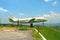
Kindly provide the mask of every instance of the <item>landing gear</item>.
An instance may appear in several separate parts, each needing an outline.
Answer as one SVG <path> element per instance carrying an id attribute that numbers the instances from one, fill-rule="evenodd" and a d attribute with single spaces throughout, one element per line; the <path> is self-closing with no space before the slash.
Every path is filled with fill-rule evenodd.
<path id="1" fill-rule="evenodd" d="M 20 26 L 22 26 L 22 23 L 20 23 Z"/>
<path id="2" fill-rule="evenodd" d="M 30 27 L 33 27 L 33 23 L 32 24 L 31 22 Z"/>
<path id="3" fill-rule="evenodd" d="M 19 21 L 18 19 L 17 25 L 19 26 Z"/>

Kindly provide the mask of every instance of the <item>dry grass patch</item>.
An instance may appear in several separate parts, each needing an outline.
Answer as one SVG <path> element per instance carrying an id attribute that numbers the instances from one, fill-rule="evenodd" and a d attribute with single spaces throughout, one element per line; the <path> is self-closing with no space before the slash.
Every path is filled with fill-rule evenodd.
<path id="1" fill-rule="evenodd" d="M 16 31 L 18 29 L 15 27 L 4 27 L 3 30 L 7 30 Z"/>

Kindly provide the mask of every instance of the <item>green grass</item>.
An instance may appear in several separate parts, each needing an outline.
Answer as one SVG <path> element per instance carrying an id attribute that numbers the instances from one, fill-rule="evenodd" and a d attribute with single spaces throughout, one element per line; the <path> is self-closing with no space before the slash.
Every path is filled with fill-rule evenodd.
<path id="1" fill-rule="evenodd" d="M 60 31 L 57 30 L 51 27 L 41 27 L 39 28 L 41 33 L 41 35 L 42 33 L 44 37 L 48 40 L 60 40 Z"/>
<path id="2" fill-rule="evenodd" d="M 1 25 L 0 28 L 15 28 L 13 26 L 7 25 L 5 26 Z M 15 27 L 16 27 L 16 26 L 15 25 Z"/>
<path id="3" fill-rule="evenodd" d="M 32 29 L 28 26 L 18 26 L 17 28 L 20 30 L 30 30 Z"/>
<path id="4" fill-rule="evenodd" d="M 25 29 L 25 26 L 18 26 L 18 29 L 20 30 L 23 29 L 21 30 Z"/>

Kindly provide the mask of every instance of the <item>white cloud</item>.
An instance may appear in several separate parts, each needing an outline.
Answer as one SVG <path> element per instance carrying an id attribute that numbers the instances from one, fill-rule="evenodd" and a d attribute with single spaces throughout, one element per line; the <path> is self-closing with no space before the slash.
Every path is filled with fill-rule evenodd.
<path id="1" fill-rule="evenodd" d="M 50 17 L 50 15 L 46 14 L 42 17 Z"/>
<path id="2" fill-rule="evenodd" d="M 0 12 L 8 12 L 8 10 L 1 7 L 0 8 Z"/>
<path id="3" fill-rule="evenodd" d="M 58 2 L 59 1 L 54 1 L 53 4 L 53 6 L 56 6 Z"/>
<path id="4" fill-rule="evenodd" d="M 53 17 L 51 18 L 56 17 L 60 17 L 60 14 L 55 12 L 51 12 L 50 14 L 44 14 L 43 17 Z"/>
<path id="5" fill-rule="evenodd" d="M 43 17 L 45 17 L 48 21 L 48 22 L 52 21 L 50 22 L 56 23 L 60 23 L 60 13 L 57 13 L 52 11 L 50 14 L 44 14 Z"/>
<path id="6" fill-rule="evenodd" d="M 45 2 L 49 2 L 51 0 L 44 0 Z"/>
<path id="7" fill-rule="evenodd" d="M 20 16 L 24 16 L 24 13 L 19 13 Z"/>

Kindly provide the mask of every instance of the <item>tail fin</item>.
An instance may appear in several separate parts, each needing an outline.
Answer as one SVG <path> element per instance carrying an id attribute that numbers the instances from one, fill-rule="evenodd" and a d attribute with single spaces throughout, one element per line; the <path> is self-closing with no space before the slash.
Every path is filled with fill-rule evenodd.
<path id="1" fill-rule="evenodd" d="M 12 22 L 19 20 L 13 16 L 10 16 L 9 21 Z"/>

